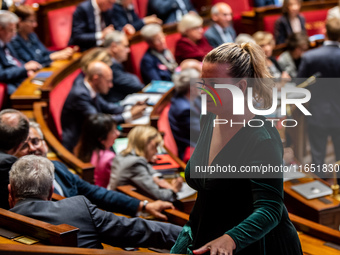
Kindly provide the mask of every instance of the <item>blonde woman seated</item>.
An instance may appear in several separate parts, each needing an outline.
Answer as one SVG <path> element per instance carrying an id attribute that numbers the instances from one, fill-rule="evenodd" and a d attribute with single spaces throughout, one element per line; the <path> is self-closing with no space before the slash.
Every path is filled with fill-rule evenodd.
<path id="1" fill-rule="evenodd" d="M 108 189 L 113 190 L 118 186 L 131 184 L 137 188 L 140 192 L 153 199 L 163 200 L 172 202 L 176 200 L 176 193 L 181 189 L 183 180 L 180 177 L 175 179 L 170 183 L 162 179 L 162 175 L 152 168 L 151 164 L 148 162 L 154 162 L 156 158 L 157 147 L 163 143 L 161 135 L 154 127 L 148 126 L 137 126 L 130 131 L 128 135 L 128 147 L 116 156 L 113 162 L 109 185 L 108 184 Z"/>

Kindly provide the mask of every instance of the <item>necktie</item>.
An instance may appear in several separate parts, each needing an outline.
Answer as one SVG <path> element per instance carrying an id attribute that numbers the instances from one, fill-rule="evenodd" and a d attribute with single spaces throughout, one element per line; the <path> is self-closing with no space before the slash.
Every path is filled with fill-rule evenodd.
<path id="1" fill-rule="evenodd" d="M 225 36 L 225 43 L 229 42 L 233 42 L 233 39 L 230 33 L 229 32 L 229 31 L 226 27 L 225 29 L 224 27 L 223 32 Z"/>
<path id="2" fill-rule="evenodd" d="M 100 18 L 101 16 L 101 23 L 100 21 L 101 29 L 102 30 L 104 30 L 106 27 L 105 18 L 104 17 L 104 13 L 101 13 Z"/>

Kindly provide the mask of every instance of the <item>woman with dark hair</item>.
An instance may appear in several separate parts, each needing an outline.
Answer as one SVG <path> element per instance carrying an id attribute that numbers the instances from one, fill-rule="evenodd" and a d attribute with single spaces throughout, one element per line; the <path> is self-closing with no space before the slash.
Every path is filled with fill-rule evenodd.
<path id="1" fill-rule="evenodd" d="M 186 180 L 189 185 L 198 191 L 197 200 L 188 220 L 171 251 L 178 254 L 200 254 L 229 255 L 233 254 L 244 255 L 262 255 L 266 254 L 285 255 L 301 255 L 302 251 L 296 230 L 289 219 L 287 210 L 283 201 L 283 179 L 282 173 L 269 174 L 261 174 L 243 171 L 264 166 L 280 167 L 282 163 L 283 148 L 280 137 L 276 129 L 265 117 L 254 114 L 247 105 L 247 93 L 252 93 L 257 101 L 261 100 L 265 109 L 269 108 L 272 104 L 272 90 L 273 84 L 265 62 L 266 58 L 260 46 L 250 43 L 237 44 L 233 43 L 226 43 L 216 48 L 207 54 L 203 60 L 202 81 L 205 90 L 211 90 L 203 94 L 206 98 L 206 115 L 202 115 L 201 122 L 201 130 L 196 147 L 187 165 L 185 172 Z M 233 114 L 235 99 L 244 106 L 243 113 Z M 218 94 L 220 99 L 215 101 L 207 97 L 209 93 Z M 229 120 L 222 125 L 216 124 L 216 120 Z M 237 97 L 233 98 L 232 90 L 239 93 Z M 229 89 L 222 88 L 229 85 Z"/>
<path id="2" fill-rule="evenodd" d="M 35 13 L 34 9 L 30 6 L 26 5 L 22 5 L 15 7 L 14 13 L 19 17 L 17 36 L 12 39 L 11 44 L 20 58 L 25 62 L 32 60 L 36 61 L 43 65 L 49 65 L 52 61 L 59 60 L 68 59 L 74 53 L 74 49 L 68 47 L 62 50 L 54 52 L 49 51 L 40 41 L 34 31 L 37 26 L 37 22 Z"/>
<path id="3" fill-rule="evenodd" d="M 107 114 L 97 114 L 95 115 L 90 115 L 84 124 L 83 127 L 79 142 L 75 149 L 75 153 L 78 158 L 85 162 L 91 162 L 95 167 L 94 177 L 95 185 L 101 186 L 106 188 L 109 182 L 110 175 L 112 162 L 115 155 L 110 149 L 113 144 L 115 140 L 121 133 L 116 129 L 116 124 L 111 115 Z"/>
<path id="4" fill-rule="evenodd" d="M 282 12 L 283 14 L 275 23 L 274 33 L 275 37 L 276 44 L 280 44 L 285 43 L 289 35 L 301 32 L 306 33 L 305 23 L 305 19 L 300 13 L 301 4 L 301 0 L 284 0 L 282 8 Z"/>

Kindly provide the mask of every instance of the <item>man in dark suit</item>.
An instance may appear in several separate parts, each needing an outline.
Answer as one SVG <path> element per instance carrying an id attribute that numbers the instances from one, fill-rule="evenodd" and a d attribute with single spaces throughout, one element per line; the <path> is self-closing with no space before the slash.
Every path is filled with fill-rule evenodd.
<path id="1" fill-rule="evenodd" d="M 89 0 L 79 4 L 73 14 L 72 31 L 70 40 L 68 45 L 79 45 L 82 51 L 97 46 L 101 46 L 105 37 L 109 32 L 113 31 L 115 26 L 113 18 L 114 14 L 112 10 L 115 0 Z M 134 28 L 129 24 L 128 24 L 122 28 L 128 32 L 126 33 L 132 34 L 135 32 Z"/>
<path id="2" fill-rule="evenodd" d="M 138 16 L 134 10 L 134 7 L 132 3 L 132 0 L 121 0 L 120 3 L 115 3 L 113 9 L 114 16 L 113 16 L 115 27 L 115 29 L 120 30 L 124 29 L 123 28 L 126 24 L 130 24 L 134 27 L 136 31 L 138 31 L 145 25 L 153 23 L 160 24 L 162 24 L 162 20 L 158 19 L 156 15 L 153 15 L 147 16 L 141 19 Z"/>
<path id="3" fill-rule="evenodd" d="M 106 101 L 115 103 L 123 99 L 129 94 L 135 93 L 141 91 L 144 86 L 136 75 L 125 71 L 125 69 L 122 63 L 128 59 L 128 55 L 130 51 L 128 39 L 124 32 L 117 31 L 113 31 L 105 37 L 104 46 L 112 59 L 112 63 L 111 67 L 113 74 L 113 82 L 114 86 L 110 89 L 108 93 L 103 96 Z"/>
<path id="4" fill-rule="evenodd" d="M 0 14 L 0 81 L 7 84 L 7 91 L 9 95 L 13 93 L 23 80 L 29 76 L 34 75 L 34 71 L 36 71 L 41 68 L 41 65 L 35 61 L 30 61 L 26 63 L 22 62 L 15 52 L 13 48 L 8 44 L 15 35 L 16 31 L 16 26 L 18 22 L 18 17 L 11 12 L 7 11 L 2 11 Z"/>
<path id="5" fill-rule="evenodd" d="M 141 247 L 171 248 L 182 228 L 172 224 L 145 220 L 140 218 L 129 219 L 125 217 L 116 216 L 112 213 L 100 210 L 83 196 L 78 196 L 54 202 L 50 201 L 53 193 L 54 166 L 48 159 L 33 155 L 29 155 L 21 158 L 13 165 L 10 172 L 9 199 L 10 206 L 12 207 L 11 211 L 30 217 L 56 225 L 61 224 L 68 224 L 80 228 L 77 236 L 78 242 L 78 247 L 91 248 L 102 248 L 101 242 L 120 247 L 132 247 L 136 246 Z"/>
<path id="6" fill-rule="evenodd" d="M 174 208 L 172 204 L 168 202 L 158 200 L 158 201 L 148 203 L 125 195 L 119 192 L 105 189 L 105 188 L 90 184 L 70 172 L 64 164 L 58 161 L 52 161 L 55 168 L 54 193 L 67 197 L 71 197 L 79 195 L 83 195 L 93 203 L 102 209 L 132 216 L 134 216 L 145 207 L 145 211 L 163 220 L 167 219 L 165 215 L 160 212 L 166 209 L 172 209 Z M 44 141 L 42 132 L 38 124 L 34 122 L 30 122 L 30 126 L 28 138 L 16 155 L 18 158 L 29 154 L 45 157 L 47 157 L 48 148 L 46 142 Z"/>
<path id="7" fill-rule="evenodd" d="M 8 174 L 12 165 L 12 164 L 18 159 L 14 156 L 21 147 L 27 138 L 29 129 L 28 119 L 21 113 L 19 111 L 12 109 L 7 109 L 0 112 L 0 207 L 5 209 L 9 209 L 8 198 L 8 191 L 7 187 L 9 183 L 9 176 Z"/>
<path id="8" fill-rule="evenodd" d="M 214 5 L 211 9 L 211 17 L 214 23 L 204 34 L 209 43 L 213 48 L 217 47 L 223 43 L 234 42 L 236 35 L 236 33 L 232 25 L 232 9 L 228 4 L 220 2 Z"/>
<path id="9" fill-rule="evenodd" d="M 192 11 L 196 12 L 190 0 L 149 0 L 148 3 L 148 15 L 156 14 L 158 18 L 162 20 L 164 24 L 168 23 L 172 23 L 180 21 L 182 17 L 186 14 L 191 11 Z"/>
<path id="10" fill-rule="evenodd" d="M 68 150 L 72 152 L 79 139 L 82 124 L 86 117 L 91 114 L 104 113 L 113 114 L 113 117 L 117 123 L 128 122 L 134 119 L 141 117 L 146 107 L 146 104 L 138 104 L 132 107 L 130 111 L 125 111 L 124 106 L 119 106 L 113 103 L 109 103 L 102 98 L 99 94 L 107 94 L 112 86 L 112 71 L 110 67 L 102 62 L 97 61 L 90 63 L 85 74 L 85 77 L 79 76 L 75 82 L 64 104 L 61 115 L 62 133 L 62 143 Z"/>
<path id="11" fill-rule="evenodd" d="M 323 79 L 326 78 L 340 78 L 340 50 L 339 46 L 340 36 L 340 21 L 336 19 L 327 20 L 326 27 L 326 36 L 327 38 L 322 47 L 305 52 L 302 58 L 298 74 L 299 78 L 307 78 L 320 71 L 322 77 L 319 81 L 308 87 L 311 92 L 311 99 L 309 102 L 309 110 L 313 116 L 307 116 L 308 126 L 308 132 L 311 149 L 312 159 L 314 164 L 322 166 L 325 157 L 327 140 L 328 136 L 332 137 L 336 159 L 340 161 L 340 103 L 339 98 L 340 92 L 339 79 Z"/>

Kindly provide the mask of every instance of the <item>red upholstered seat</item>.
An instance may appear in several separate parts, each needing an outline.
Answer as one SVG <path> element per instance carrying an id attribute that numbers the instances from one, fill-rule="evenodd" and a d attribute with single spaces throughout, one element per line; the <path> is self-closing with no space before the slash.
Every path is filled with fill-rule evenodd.
<path id="1" fill-rule="evenodd" d="M 0 83 L 0 109 L 2 109 L 5 104 L 7 96 L 7 85 L 3 83 Z"/>
<path id="2" fill-rule="evenodd" d="M 157 127 L 160 132 L 164 132 L 164 144 L 174 155 L 178 156 L 178 149 L 174 138 L 171 130 L 169 121 L 168 114 L 171 104 L 170 102 L 163 110 L 159 117 L 158 124 L 157 122 Z"/>
<path id="3" fill-rule="evenodd" d="M 49 28 L 50 33 L 51 45 L 47 46 L 51 46 L 55 49 L 60 49 L 65 48 L 68 44 L 69 39 L 71 35 L 72 27 L 73 12 L 75 11 L 76 7 L 77 6 L 71 6 L 67 7 L 51 11 L 48 12 Z"/>
<path id="4" fill-rule="evenodd" d="M 52 116 L 56 132 L 57 132 L 57 136 L 56 136 L 61 142 L 62 138 L 61 115 L 62 109 L 65 101 L 72 87 L 73 83 L 73 82 L 78 75 L 81 71 L 81 69 L 77 69 L 77 70 L 62 80 L 50 93 L 50 100 L 49 104 L 51 116 Z"/>
<path id="5" fill-rule="evenodd" d="M 140 18 L 142 18 L 146 16 L 147 12 L 147 10 L 148 0 L 134 0 L 137 2 L 138 8 L 138 14 Z"/>
<path id="6" fill-rule="evenodd" d="M 137 75 L 142 82 L 142 80 L 140 68 L 140 64 L 143 57 L 148 48 L 148 47 L 147 43 L 143 41 L 139 43 L 131 45 L 130 50 L 130 59 L 133 72 L 133 73 Z"/>

